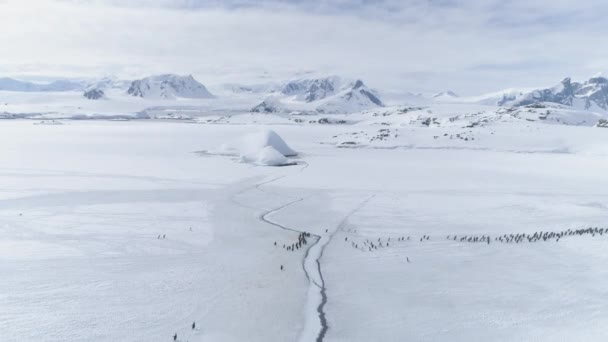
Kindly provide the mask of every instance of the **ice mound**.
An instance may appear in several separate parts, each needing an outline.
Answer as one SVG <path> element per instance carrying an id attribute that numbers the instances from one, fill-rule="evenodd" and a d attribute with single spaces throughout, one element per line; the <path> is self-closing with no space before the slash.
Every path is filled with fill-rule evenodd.
<path id="1" fill-rule="evenodd" d="M 297 152 L 290 148 L 284 140 L 275 132 L 271 130 L 265 130 L 245 135 L 232 144 L 224 144 L 214 150 L 203 151 L 198 153 L 209 155 L 214 155 L 236 157 L 238 161 L 257 165 L 268 166 L 283 166 L 297 164 L 287 157 L 297 156 Z"/>
<path id="2" fill-rule="evenodd" d="M 298 154 L 287 145 L 285 141 L 275 132 L 271 130 L 267 130 L 263 131 L 245 135 L 242 139 L 239 149 L 241 153 L 240 161 L 258 165 L 269 166 L 282 166 L 291 164 L 287 157 L 294 156 Z"/>
<path id="3" fill-rule="evenodd" d="M 262 151 L 266 147 L 271 147 L 285 157 L 296 156 L 297 152 L 290 148 L 284 140 L 275 132 L 271 130 L 262 131 L 250 134 L 243 137 L 241 145 L 241 150 L 242 154 L 255 154 Z"/>
<path id="4" fill-rule="evenodd" d="M 241 156 L 241 162 L 250 163 L 263 166 L 284 166 L 290 164 L 289 160 L 272 146 L 266 146 L 261 149 L 255 153 Z"/>

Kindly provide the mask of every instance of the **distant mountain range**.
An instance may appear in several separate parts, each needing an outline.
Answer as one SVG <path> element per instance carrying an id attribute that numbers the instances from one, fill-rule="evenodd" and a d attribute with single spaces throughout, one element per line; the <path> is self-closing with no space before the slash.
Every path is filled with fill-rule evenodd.
<path id="1" fill-rule="evenodd" d="M 58 92 L 67 91 L 82 90 L 85 83 L 65 80 L 59 80 L 48 83 L 36 83 L 18 80 L 11 78 L 0 78 L 0 91 L 29 92 Z"/>
<path id="2" fill-rule="evenodd" d="M 222 97 L 228 99 L 232 96 L 258 104 L 251 108 L 252 112 L 276 113 L 285 112 L 350 113 L 382 107 L 386 104 L 377 91 L 370 88 L 361 80 L 352 80 L 333 75 L 331 76 L 301 78 L 280 82 L 271 82 L 253 85 L 235 84 L 224 84 L 223 89 L 219 88 Z M 444 103 L 469 103 L 507 107 L 518 107 L 536 105 L 554 105 L 594 111 L 608 111 L 608 78 L 597 76 L 582 82 L 576 82 L 567 77 L 554 87 L 535 89 L 509 89 L 493 93 L 470 97 L 460 97 L 455 92 L 448 90 L 432 95 L 394 92 L 385 94 L 390 98 L 390 104 L 408 104 L 429 105 L 435 102 Z M 9 78 L 0 78 L 0 91 L 23 92 L 57 92 L 80 91 L 83 97 L 91 100 L 110 99 L 121 96 L 155 100 L 192 99 L 211 99 L 217 97 L 191 75 L 162 74 L 135 80 L 120 80 L 112 78 L 105 78 L 92 82 L 68 80 L 61 80 L 45 83 L 25 81 Z"/>
<path id="3" fill-rule="evenodd" d="M 522 94 L 518 96 L 504 96 L 497 104 L 503 106 L 512 106 L 516 107 L 542 103 L 551 103 L 586 109 L 597 109 L 608 110 L 608 79 L 604 77 L 598 76 L 583 82 L 574 82 L 569 78 L 565 78 L 562 82 L 555 86 L 550 88 L 536 90 Z"/>
<path id="4" fill-rule="evenodd" d="M 508 107 L 518 107 L 540 105 L 558 105 L 570 107 L 577 109 L 603 111 L 608 111 L 608 78 L 597 76 L 582 82 L 574 82 L 570 78 L 566 78 L 555 86 L 549 88 L 533 89 L 508 89 L 501 91 L 477 96 L 467 97 L 461 97 L 450 91 L 442 92 L 429 97 L 433 101 L 452 103 L 470 103 Z"/>
<path id="5" fill-rule="evenodd" d="M 0 78 L 0 91 L 25 92 L 54 92 L 83 91 L 83 96 L 90 99 L 98 99 L 103 98 L 106 91 L 112 89 L 126 92 L 126 94 L 138 97 L 156 99 L 193 98 L 201 99 L 214 97 L 207 89 L 204 85 L 195 80 L 192 76 L 182 76 L 170 74 L 152 76 L 137 80 L 132 81 L 116 80 L 109 78 L 105 78 L 87 85 L 85 81 L 79 81 L 59 80 L 48 83 L 37 83 L 26 81 L 17 80 L 12 78 Z"/>

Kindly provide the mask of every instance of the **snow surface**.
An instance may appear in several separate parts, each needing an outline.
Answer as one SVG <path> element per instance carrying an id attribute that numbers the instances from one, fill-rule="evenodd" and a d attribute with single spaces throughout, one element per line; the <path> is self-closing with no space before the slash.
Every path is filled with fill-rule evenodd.
<path id="1" fill-rule="evenodd" d="M 51 119 L 52 115 L 31 115 L 28 120 L 0 120 L 0 159 L 0 341 L 170 341 L 176 332 L 180 341 L 605 341 L 608 303 L 606 234 L 575 236 L 531 243 L 476 243 L 451 239 L 447 236 L 493 236 L 593 227 L 607 228 L 608 196 L 605 192 L 608 153 L 607 130 L 596 125 L 607 114 L 562 106 L 535 108 L 503 108 L 472 103 L 444 103 L 376 108 L 350 114 L 281 115 L 214 111 L 198 100 L 178 100 L 184 106 L 147 108 L 146 113 L 153 119 L 121 121 Z M 114 97 L 111 86 L 107 101 L 89 101 L 76 92 L 54 93 L 41 98 L 30 94 L 0 93 L 13 103 L 6 106 L 32 113 L 48 105 L 60 117 L 68 107 L 105 108 L 103 119 L 154 102 L 143 99 Z M 232 160 L 247 151 L 262 153 L 263 161 L 298 154 L 299 164 L 288 167 L 258 167 Z M 286 249 L 298 242 L 302 232 L 308 233 L 307 244 L 293 250 Z"/>

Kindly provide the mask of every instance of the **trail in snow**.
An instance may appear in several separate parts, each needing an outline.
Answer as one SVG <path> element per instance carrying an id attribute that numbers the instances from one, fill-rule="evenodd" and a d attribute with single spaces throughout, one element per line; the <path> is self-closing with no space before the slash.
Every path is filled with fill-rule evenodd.
<path id="1" fill-rule="evenodd" d="M 317 240 L 306 251 L 302 264 L 305 274 L 310 284 L 307 297 L 306 321 L 298 341 L 311 341 L 322 342 L 329 328 L 324 309 L 328 299 L 326 291 L 325 281 L 322 274 L 321 259 L 325 249 L 335 234 L 342 229 L 352 215 L 368 203 L 375 196 L 371 196 L 366 199 L 358 206 L 346 215 L 337 227 L 328 234 L 324 235 L 318 235 L 310 233 Z M 299 198 L 286 204 L 268 211 L 260 215 L 260 219 L 265 222 L 278 228 L 299 233 L 307 233 L 306 231 L 302 231 L 284 226 L 279 223 L 271 221 L 266 216 L 275 213 L 304 200 L 304 198 Z M 287 176 L 283 176 L 267 182 L 261 183 L 256 186 L 258 190 L 263 191 L 260 187 L 271 183 Z M 307 165 L 299 171 L 304 171 Z"/>
<path id="2" fill-rule="evenodd" d="M 261 214 L 259 218 L 262 221 L 278 228 L 298 233 L 307 233 L 314 237 L 316 241 L 307 248 L 302 263 L 302 267 L 306 277 L 309 282 L 309 287 L 307 297 L 307 304 L 304 327 L 298 341 L 313 341 L 322 342 L 328 329 L 328 325 L 323 308 L 328 300 L 325 291 L 325 285 L 321 270 L 320 260 L 326 243 L 322 245 L 323 237 L 306 231 L 302 231 L 287 227 L 279 223 L 269 220 L 267 216 L 280 211 L 305 199 L 302 197 L 285 204 L 281 206 L 267 211 Z M 288 176 L 284 175 L 255 185 L 255 189 L 267 193 L 261 187 Z M 309 166 L 308 163 L 303 163 L 304 166 L 298 171 L 301 173 Z"/>
<path id="3" fill-rule="evenodd" d="M 323 308 L 327 300 L 325 289 L 324 280 L 321 271 L 321 267 L 319 259 L 322 253 L 326 243 L 320 244 L 324 239 L 324 237 L 310 233 L 316 240 L 306 251 L 302 262 L 302 266 L 309 283 L 309 287 L 307 297 L 307 304 L 304 327 L 298 341 L 313 341 L 322 342 L 328 327 Z M 266 212 L 260 215 L 260 220 L 278 228 L 299 233 L 309 233 L 287 227 L 275 222 L 268 220 L 267 216 L 304 200 L 304 198 L 300 198 L 284 205 Z"/>
<path id="4" fill-rule="evenodd" d="M 322 272 L 321 261 L 325 248 L 331 241 L 336 232 L 340 231 L 344 226 L 350 217 L 368 203 L 375 196 L 371 196 L 366 199 L 358 206 L 346 215 L 339 225 L 334 228 L 329 234 L 321 235 L 314 234 L 307 231 L 295 229 L 270 220 L 267 217 L 297 203 L 302 202 L 305 198 L 303 197 L 295 199 L 278 207 L 265 211 L 259 215 L 259 220 L 277 228 L 297 233 L 308 233 L 317 240 L 307 248 L 302 263 L 302 267 L 309 284 L 304 327 L 299 337 L 299 341 L 311 341 L 322 342 L 329 328 L 324 308 L 328 300 L 325 283 Z M 289 175 L 282 175 L 239 191 L 236 195 L 242 194 L 255 188 L 260 191 L 266 193 L 261 187 L 275 182 L 288 176 Z M 243 204 L 237 201 L 232 197 L 233 202 L 251 209 L 257 209 Z M 303 172 L 309 165 L 302 162 L 303 166 L 298 172 Z"/>
<path id="5" fill-rule="evenodd" d="M 317 240 L 307 248 L 302 263 L 302 267 L 306 277 L 309 282 L 309 287 L 307 297 L 306 321 L 298 341 L 313 341 L 322 342 L 328 327 L 323 308 L 327 301 L 325 291 L 324 280 L 322 276 L 319 259 L 322 254 L 324 246 L 319 246 L 319 242 L 322 241 L 322 237 L 318 235 L 308 232 L 290 228 L 279 223 L 269 220 L 267 216 L 282 210 L 296 203 L 303 201 L 305 198 L 301 197 L 275 208 L 266 211 L 259 215 L 259 220 L 277 228 L 297 233 L 308 233 Z M 289 175 L 282 175 L 246 188 L 238 192 L 232 197 L 232 201 L 237 204 L 255 210 L 259 209 L 240 203 L 233 198 L 253 189 L 266 193 L 261 187 L 287 177 Z M 301 174 L 310 164 L 301 161 L 302 166 L 299 171 Z"/>

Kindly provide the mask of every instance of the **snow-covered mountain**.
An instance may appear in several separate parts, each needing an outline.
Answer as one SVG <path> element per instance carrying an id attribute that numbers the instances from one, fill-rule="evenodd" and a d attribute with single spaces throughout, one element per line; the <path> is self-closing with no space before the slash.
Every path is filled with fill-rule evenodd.
<path id="1" fill-rule="evenodd" d="M 205 86 L 194 79 L 191 75 L 187 76 L 182 76 L 170 74 L 153 76 L 138 80 L 133 81 L 127 91 L 128 94 L 137 97 L 153 99 L 193 98 L 198 99 L 213 98 L 214 96 L 209 92 Z"/>
<path id="2" fill-rule="evenodd" d="M 350 113 L 380 107 L 384 107 L 383 103 L 377 95 L 364 84 L 361 80 L 357 80 L 353 86 L 329 98 L 316 108 L 317 112 L 326 113 Z"/>
<path id="3" fill-rule="evenodd" d="M 274 93 L 261 103 L 252 109 L 253 112 L 269 112 L 303 111 L 325 113 L 351 113 L 378 107 L 383 107 L 384 105 L 377 94 L 366 86 L 360 79 L 353 82 L 346 81 L 336 76 L 331 77 L 312 79 L 303 79 L 286 82 L 278 93 Z"/>
<path id="4" fill-rule="evenodd" d="M 505 97 L 498 104 L 502 106 L 523 106 L 541 103 L 552 103 L 579 108 L 588 109 L 601 108 L 599 109 L 608 110 L 608 79 L 600 76 L 590 78 L 590 79 L 584 82 L 573 82 L 570 78 L 566 78 L 559 84 L 550 88 L 535 90 L 519 96 Z"/>
<path id="5" fill-rule="evenodd" d="M 12 78 L 0 78 L 0 91 L 29 92 L 60 92 L 67 91 L 82 90 L 84 86 L 81 82 L 78 82 L 66 80 L 59 80 L 48 83 L 33 83 L 33 82 L 17 80 Z"/>

